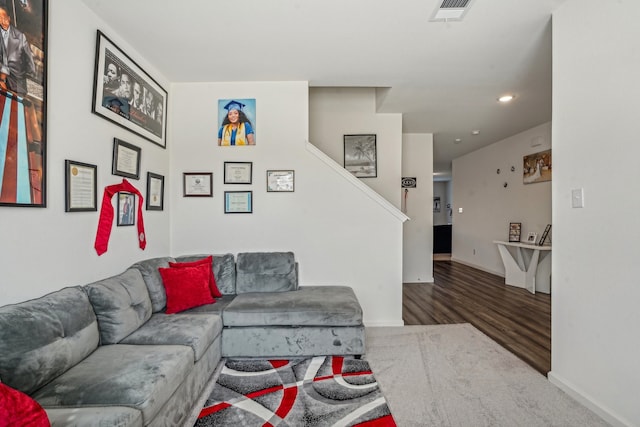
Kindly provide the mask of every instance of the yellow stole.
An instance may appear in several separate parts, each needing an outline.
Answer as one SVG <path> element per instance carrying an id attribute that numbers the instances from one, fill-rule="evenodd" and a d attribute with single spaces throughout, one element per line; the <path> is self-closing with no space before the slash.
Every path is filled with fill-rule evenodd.
<path id="1" fill-rule="evenodd" d="M 239 123 L 238 127 L 236 130 L 235 141 L 235 145 L 248 145 L 246 140 L 245 127 L 244 123 Z M 223 127 L 222 137 L 220 145 L 225 146 L 231 146 L 232 124 L 228 124 Z"/>

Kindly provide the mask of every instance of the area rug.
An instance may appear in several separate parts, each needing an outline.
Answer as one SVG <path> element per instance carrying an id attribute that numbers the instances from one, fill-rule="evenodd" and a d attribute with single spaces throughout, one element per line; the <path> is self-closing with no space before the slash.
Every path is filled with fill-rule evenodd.
<path id="1" fill-rule="evenodd" d="M 318 357 L 286 360 L 227 360 L 196 422 L 196 427 L 213 426 L 340 426 L 389 427 L 396 425 L 367 361 L 339 356 Z"/>

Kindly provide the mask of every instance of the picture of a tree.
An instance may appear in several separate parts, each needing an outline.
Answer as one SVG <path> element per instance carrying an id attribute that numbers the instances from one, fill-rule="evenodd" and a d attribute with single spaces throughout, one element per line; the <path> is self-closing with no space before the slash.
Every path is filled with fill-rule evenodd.
<path id="1" fill-rule="evenodd" d="M 344 135 L 344 167 L 358 178 L 377 177 L 377 172 L 376 134 L 368 134 L 364 135 Z"/>

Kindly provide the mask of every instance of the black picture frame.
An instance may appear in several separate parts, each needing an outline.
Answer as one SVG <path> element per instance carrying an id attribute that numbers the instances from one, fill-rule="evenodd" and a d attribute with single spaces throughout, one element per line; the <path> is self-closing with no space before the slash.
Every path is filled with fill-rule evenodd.
<path id="1" fill-rule="evenodd" d="M 128 55 L 117 46 L 101 31 L 97 29 L 92 109 L 93 113 L 142 137 L 161 147 L 166 149 L 166 138 L 168 94 L 159 84 Z M 134 95 L 137 91 L 142 99 L 142 103 Z M 126 81 L 123 76 L 127 77 Z"/>
<path id="2" fill-rule="evenodd" d="M 224 184 L 252 184 L 252 162 L 244 162 L 224 161 Z"/>
<path id="3" fill-rule="evenodd" d="M 551 224 L 547 224 L 538 244 L 538 246 L 543 246 L 547 239 L 551 229 Z"/>
<path id="4" fill-rule="evenodd" d="M 117 203 L 117 226 L 131 226 L 135 225 L 135 194 L 127 192 L 118 192 Z"/>
<path id="5" fill-rule="evenodd" d="M 48 13 L 49 0 L 30 0 L 25 8 L 21 2 L 12 0 L 3 2 L 14 34 L 25 35 L 30 49 L 22 50 L 18 60 L 9 63 L 9 74 L 0 76 L 0 102 L 5 106 L 4 113 L 0 118 L 0 125 L 8 130 L 0 140 L 0 152 L 4 158 L 0 158 L 0 176 L 6 176 L 0 183 L 0 206 L 19 207 L 47 207 L 47 133 L 46 129 L 47 115 Z M 15 170 L 15 173 L 5 175 L 6 170 Z M 26 78 L 15 78 L 23 74 Z"/>
<path id="6" fill-rule="evenodd" d="M 155 173 L 147 172 L 146 202 L 146 211 L 163 211 L 164 203 L 164 176 Z"/>
<path id="7" fill-rule="evenodd" d="M 373 178 L 377 177 L 377 136 L 374 134 L 351 134 L 349 135 L 344 135 L 344 167 L 355 176 L 359 178 Z"/>
<path id="8" fill-rule="evenodd" d="M 114 138 L 113 146 L 112 167 L 112 174 L 115 175 L 138 180 L 140 176 L 141 152 L 141 148 L 117 138 Z"/>
<path id="9" fill-rule="evenodd" d="M 267 185 L 267 192 L 295 192 L 295 174 L 294 170 L 266 170 L 267 177 L 266 181 Z"/>
<path id="10" fill-rule="evenodd" d="M 65 212 L 80 212 L 97 211 L 97 166 L 95 165 L 66 159 L 65 162 Z"/>
<path id="11" fill-rule="evenodd" d="M 253 212 L 253 191 L 224 191 L 224 214 L 249 214 Z"/>
<path id="12" fill-rule="evenodd" d="M 183 197 L 213 197 L 213 172 L 183 172 Z"/>
<path id="13" fill-rule="evenodd" d="M 521 234 L 522 224 L 520 223 L 510 223 L 509 228 L 508 242 L 520 242 L 521 240 Z"/>

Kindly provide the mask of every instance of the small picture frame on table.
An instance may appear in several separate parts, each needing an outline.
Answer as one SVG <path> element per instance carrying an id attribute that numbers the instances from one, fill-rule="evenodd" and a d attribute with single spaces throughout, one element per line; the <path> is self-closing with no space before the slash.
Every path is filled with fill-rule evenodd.
<path id="1" fill-rule="evenodd" d="M 538 243 L 539 246 L 543 246 L 546 241 L 547 241 L 551 228 L 551 224 L 547 224 L 539 242 Z"/>
<path id="2" fill-rule="evenodd" d="M 267 170 L 267 192 L 294 192 L 294 170 Z"/>
<path id="3" fill-rule="evenodd" d="M 252 199 L 252 191 L 224 191 L 224 214 L 248 213 L 252 213 L 253 208 Z"/>
<path id="4" fill-rule="evenodd" d="M 183 175 L 183 197 L 213 197 L 213 192 L 212 188 L 213 180 L 213 173 L 209 172 L 185 172 Z"/>
<path id="5" fill-rule="evenodd" d="M 224 184 L 252 184 L 252 162 L 224 162 Z"/>
<path id="6" fill-rule="evenodd" d="M 138 180 L 140 175 L 141 149 L 138 147 L 114 137 L 113 149 L 112 168 L 112 174 Z"/>
<path id="7" fill-rule="evenodd" d="M 69 160 L 65 160 L 65 212 L 97 211 L 97 166 L 90 164 Z"/>
<path id="8" fill-rule="evenodd" d="M 131 193 L 125 192 L 119 192 L 118 195 L 117 212 L 118 210 L 117 222 L 117 226 L 133 226 L 135 223 L 135 195 Z"/>
<path id="9" fill-rule="evenodd" d="M 537 233 L 533 232 L 529 232 L 527 236 L 527 238 L 526 243 L 531 244 L 535 244 L 536 242 L 537 237 Z"/>
<path id="10" fill-rule="evenodd" d="M 521 240 L 521 223 L 510 223 L 509 230 L 509 242 L 520 242 Z"/>
<path id="11" fill-rule="evenodd" d="M 153 210 L 158 211 L 162 211 L 164 202 L 164 176 L 150 172 L 147 172 L 146 206 L 147 211 Z"/>

